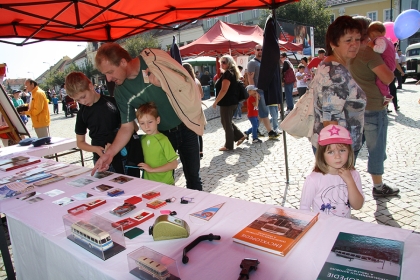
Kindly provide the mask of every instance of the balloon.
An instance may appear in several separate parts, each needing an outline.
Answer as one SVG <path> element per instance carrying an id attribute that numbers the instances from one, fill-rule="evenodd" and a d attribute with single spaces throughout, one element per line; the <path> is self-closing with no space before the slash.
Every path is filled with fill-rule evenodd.
<path id="1" fill-rule="evenodd" d="M 394 22 L 385 22 L 384 24 L 386 31 L 385 37 L 391 40 L 394 44 L 398 42 L 398 38 L 396 36 L 394 32 Z"/>
<path id="2" fill-rule="evenodd" d="M 401 40 L 409 37 L 416 33 L 420 27 L 420 12 L 414 9 L 410 9 L 403 12 L 396 18 L 394 26 L 394 31 L 397 38 Z"/>

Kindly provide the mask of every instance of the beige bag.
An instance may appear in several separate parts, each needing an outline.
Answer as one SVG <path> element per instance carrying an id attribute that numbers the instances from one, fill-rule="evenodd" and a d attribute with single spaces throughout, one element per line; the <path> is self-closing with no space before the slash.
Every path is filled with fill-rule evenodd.
<path id="1" fill-rule="evenodd" d="M 295 105 L 293 109 L 285 118 L 281 123 L 280 126 L 282 129 L 292 136 L 296 138 L 307 137 L 311 137 L 313 133 L 314 121 L 315 116 L 314 113 L 314 90 L 310 87 L 302 97 L 298 101 Z"/>

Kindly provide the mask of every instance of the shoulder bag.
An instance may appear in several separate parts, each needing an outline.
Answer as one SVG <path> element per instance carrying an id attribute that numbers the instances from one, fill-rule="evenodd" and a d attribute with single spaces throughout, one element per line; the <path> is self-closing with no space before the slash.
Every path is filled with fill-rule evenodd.
<path id="1" fill-rule="evenodd" d="M 280 126 L 282 129 L 292 136 L 296 138 L 307 137 L 311 137 L 313 133 L 314 121 L 315 117 L 314 110 L 314 93 L 312 88 L 310 87 L 302 97 L 298 101 L 295 105 L 293 110 L 289 113 L 281 123 Z"/>

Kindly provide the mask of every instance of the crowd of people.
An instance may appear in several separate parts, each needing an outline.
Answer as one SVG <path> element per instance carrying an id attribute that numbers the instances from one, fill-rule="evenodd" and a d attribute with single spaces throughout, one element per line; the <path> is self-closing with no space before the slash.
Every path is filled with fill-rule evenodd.
<path id="1" fill-rule="evenodd" d="M 55 114 L 59 113 L 58 102 L 68 95 L 81 106 L 76 118 L 75 131 L 78 148 L 92 153 L 95 166 L 92 172 L 107 170 L 127 175 L 126 163 L 131 162 L 141 171 L 143 178 L 174 185 L 174 170 L 178 165 L 178 157 L 182 163 L 188 189 L 203 190 L 200 174 L 200 160 L 203 156 L 203 135 L 206 122 L 201 103 L 204 94 L 202 87 L 213 83 L 213 79 L 207 71 L 197 77 L 193 67 L 188 63 L 181 65 L 165 52 L 154 49 L 145 49 L 134 59 L 118 43 L 105 43 L 98 49 L 95 59 L 96 68 L 104 74 L 109 82 L 115 83 L 114 98 L 105 93 L 108 88 L 95 85 L 82 72 L 73 72 L 68 75 L 59 93 L 52 91 L 45 92 L 31 79 L 25 80 L 25 88 L 29 93 L 13 92 L 13 104 L 17 107 L 29 102 L 28 110 L 21 112 L 22 121 L 29 115 L 38 138 L 49 136 L 50 115 L 48 109 L 49 98 L 53 105 Z M 362 16 L 340 16 L 327 28 L 325 49 L 318 49 L 318 56 L 308 61 L 308 57 L 302 57 L 296 71 L 285 53 L 280 53 L 286 109 L 286 115 L 294 109 L 293 89 L 297 87 L 298 97 L 313 93 L 315 122 L 310 140 L 315 157 L 315 166 L 311 174 L 307 176 L 302 190 L 301 209 L 344 217 L 350 217 L 350 209 L 361 209 L 364 199 L 360 176 L 354 166 L 360 150 L 365 143 L 368 150 L 368 171 L 372 179 L 372 194 L 374 198 L 398 195 L 399 189 L 391 187 L 383 180 L 386 151 L 388 121 L 387 117 L 388 103 L 393 102 L 395 111 L 399 109 L 396 91 L 401 87 L 400 79 L 404 74 L 405 59 L 397 48 L 386 38 L 383 24 Z M 232 56 L 224 55 L 219 58 L 221 72 L 214 84 L 217 94 L 211 107 L 220 109 L 220 121 L 224 131 L 224 139 L 219 151 L 230 152 L 252 136 L 252 143 L 262 143 L 259 125 L 264 125 L 270 139 L 279 138 L 278 119 L 279 104 L 266 104 L 265 92 L 258 86 L 261 65 L 263 46 L 257 44 L 244 76 Z M 238 90 L 238 80 L 245 81 L 249 95 L 246 105 L 250 128 L 243 133 L 234 122 L 242 110 Z M 91 143 L 85 142 L 88 130 Z M 139 126 L 144 134 L 138 135 Z"/>

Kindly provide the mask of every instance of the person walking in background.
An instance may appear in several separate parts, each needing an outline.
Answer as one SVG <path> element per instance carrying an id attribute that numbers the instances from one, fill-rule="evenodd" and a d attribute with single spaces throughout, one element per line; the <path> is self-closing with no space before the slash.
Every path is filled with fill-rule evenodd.
<path id="1" fill-rule="evenodd" d="M 283 77 L 285 97 L 287 106 L 287 110 L 285 113 L 285 115 L 289 114 L 293 109 L 294 107 L 293 94 L 293 90 L 294 84 L 296 81 L 296 79 L 293 66 L 287 57 L 287 54 L 283 52 L 280 56 L 280 59 L 283 64 L 282 71 L 282 77 Z M 293 74 L 293 79 L 288 80 L 289 75 L 291 77 Z M 292 74 L 288 74 L 287 72 L 288 72 L 293 72 Z"/>
<path id="2" fill-rule="evenodd" d="M 313 74 L 313 68 L 318 68 L 318 65 L 324 60 L 326 53 L 325 49 L 321 48 L 319 49 L 318 50 L 318 56 L 313 58 L 309 63 L 307 67 Z"/>
<path id="3" fill-rule="evenodd" d="M 194 80 L 199 90 L 200 95 L 200 99 L 204 98 L 204 94 L 201 82 L 195 77 L 195 73 L 194 73 L 192 65 L 188 63 L 184 63 L 183 66 Z M 203 137 L 200 135 L 198 136 L 199 140 L 199 145 L 200 159 L 204 158 L 203 157 Z"/>
<path id="4" fill-rule="evenodd" d="M 65 83 L 64 82 L 61 86 L 59 93 L 60 95 L 60 99 L 62 103 L 62 111 L 65 112 L 67 111 L 66 102 L 66 98 L 65 98 L 67 95 L 65 87 Z"/>
<path id="5" fill-rule="evenodd" d="M 395 76 L 397 77 L 398 85 L 397 89 L 402 89 L 403 78 L 401 78 L 405 75 L 406 67 L 406 57 L 402 52 L 399 48 L 397 51 L 398 57 L 398 64 L 400 65 L 401 69 L 404 73 L 404 75 L 399 71 L 395 71 Z"/>
<path id="6" fill-rule="evenodd" d="M 38 138 L 46 137 L 50 136 L 49 130 L 50 120 L 50 116 L 48 104 L 48 99 L 47 99 L 44 91 L 38 87 L 38 83 L 31 79 L 25 80 L 25 85 L 26 89 L 30 92 L 32 97 L 30 102 L 28 111 L 24 111 L 19 114 L 24 115 L 29 115 L 32 121 L 32 126 L 33 126 Z"/>
<path id="7" fill-rule="evenodd" d="M 92 82 L 81 72 L 73 72 L 67 75 L 65 84 L 67 95 L 80 104 L 80 109 L 77 113 L 75 126 L 75 130 L 77 145 L 79 149 L 93 153 L 93 159 L 94 165 L 104 153 L 107 146 L 113 142 L 121 124 L 120 112 L 117 107 L 114 97 L 103 96 L 96 92 Z M 120 151 L 113 159 L 109 166 L 108 171 L 125 174 L 124 163 L 123 165 L 124 157 Z M 89 137 L 91 140 L 91 144 L 86 143 L 86 135 L 88 129 L 89 131 Z"/>
<path id="8" fill-rule="evenodd" d="M 248 85 L 247 88 L 246 88 L 249 94 L 249 98 L 247 100 L 247 112 L 248 118 L 251 124 L 251 128 L 244 132 L 248 140 L 250 134 L 252 133 L 252 139 L 253 137 L 252 143 L 259 143 L 263 142 L 258 138 L 258 128 L 259 124 L 258 115 L 258 105 L 260 96 L 257 91 L 259 89 L 254 85 Z"/>
<path id="9" fill-rule="evenodd" d="M 173 174 L 178 165 L 177 159 L 178 157 L 169 140 L 166 136 L 158 131 L 158 125 L 160 121 L 158 110 L 153 102 L 147 103 L 140 106 L 136 112 L 136 116 L 140 127 L 146 134 L 141 137 L 141 144 L 144 155 L 144 162 L 138 164 L 139 168 L 144 169 L 143 178 L 149 180 L 163 183 L 171 185 L 175 185 Z"/>
<path id="10" fill-rule="evenodd" d="M 57 97 L 55 93 L 54 93 L 52 98 L 53 108 L 53 112 L 56 114 L 60 113 L 59 112 L 58 107 L 58 103 L 59 99 Z"/>
<path id="11" fill-rule="evenodd" d="M 362 16 L 355 16 L 354 19 L 358 21 L 362 27 L 360 49 L 355 58 L 351 61 L 349 69 L 353 78 L 366 94 L 367 101 L 366 104 L 366 109 L 364 113 L 364 127 L 363 134 L 366 144 L 368 152 L 368 165 L 367 172 L 371 175 L 373 184 L 372 193 L 373 197 L 385 197 L 398 195 L 400 189 L 391 187 L 383 182 L 384 166 L 384 162 L 386 159 L 386 149 L 388 122 L 387 112 L 383 105 L 383 97 L 379 89 L 375 83 L 376 77 L 379 77 L 383 83 L 388 84 L 394 80 L 394 73 L 390 71 L 383 61 L 380 55 L 367 46 L 369 39 L 367 32 L 368 27 L 371 21 L 369 18 Z"/>
<path id="12" fill-rule="evenodd" d="M 366 104 L 366 95 L 353 78 L 348 69 L 350 61 L 355 57 L 358 52 L 360 47 L 361 27 L 360 23 L 348 16 L 340 16 L 327 28 L 326 39 L 327 51 L 329 54 L 319 66 L 313 81 L 309 86 L 309 93 L 314 93 L 314 110 L 315 116 L 313 132 L 311 139 L 312 147 L 315 152 L 317 148 L 319 134 L 322 129 L 330 124 L 337 124 L 346 128 L 351 134 L 353 149 L 356 158 L 362 146 L 362 140 L 364 121 L 364 111 Z"/>
<path id="13" fill-rule="evenodd" d="M 351 208 L 357 210 L 361 209 L 364 203 L 364 196 L 361 179 L 359 172 L 355 170 L 354 165 L 355 160 L 352 145 L 352 138 L 348 130 L 341 126 L 337 125 L 329 125 L 321 130 L 318 140 L 318 148 L 316 152 L 315 167 L 311 174 L 306 177 L 301 194 L 300 209 L 307 210 L 340 217 L 351 218 Z"/>
<path id="14" fill-rule="evenodd" d="M 248 72 L 247 77 L 248 75 L 248 85 L 255 85 L 257 88 L 258 79 L 260 74 L 265 74 L 260 72 L 260 68 L 262 55 L 262 46 L 258 44 L 254 48 L 255 57 L 248 62 L 247 68 Z M 272 128 L 268 117 L 269 111 L 268 107 L 265 102 L 264 91 L 259 89 L 258 92 L 260 96 L 258 106 L 258 112 L 260 120 L 264 125 L 267 131 L 268 131 L 268 135 L 270 139 L 278 138 L 280 133 L 275 132 Z M 265 136 L 259 132 L 257 133 L 261 136 Z"/>
<path id="15" fill-rule="evenodd" d="M 232 121 L 233 115 L 238 105 L 238 89 L 237 82 L 241 75 L 233 59 L 230 55 L 225 55 L 220 58 L 221 71 L 222 75 L 216 82 L 215 87 L 218 93 L 212 107 L 216 110 L 216 106 L 220 106 L 220 112 L 221 122 L 225 132 L 225 145 L 218 150 L 220 151 L 226 151 L 233 150 L 235 141 L 238 146 L 242 144 L 246 137 L 237 127 Z"/>
<path id="16" fill-rule="evenodd" d="M 12 101 L 15 108 L 20 107 L 18 106 L 24 105 L 24 103 L 20 96 L 21 95 L 21 91 L 19 90 L 13 90 L 13 96 Z M 25 126 L 28 121 L 28 119 L 26 115 L 20 115 L 20 117 L 24 124 L 25 124 Z"/>
<path id="17" fill-rule="evenodd" d="M 299 98 L 306 92 L 308 85 L 307 81 L 310 80 L 310 73 L 309 76 L 309 80 L 308 78 L 308 74 L 304 73 L 305 67 L 303 64 L 299 64 L 298 67 L 298 72 L 296 72 L 297 86 L 298 94 Z"/>
<path id="18" fill-rule="evenodd" d="M 202 184 L 200 176 L 200 164 L 198 135 L 202 135 L 206 121 L 201 106 L 197 105 L 201 104 L 196 83 L 178 62 L 171 58 L 168 53 L 158 49 L 144 49 L 137 58 L 132 59 L 126 50 L 116 43 L 106 43 L 101 45 L 96 54 L 95 63 L 98 70 L 105 75 L 108 81 L 115 82 L 116 86 L 114 91 L 114 95 L 120 110 L 122 124 L 113 143 L 101 157 L 95 165 L 92 172 L 104 170 L 110 163 L 114 155 L 118 153 L 129 141 L 133 134 L 134 128 L 135 111 L 143 104 L 153 101 L 159 109 L 160 116 L 159 131 L 168 137 L 175 151 L 178 151 L 186 180 L 186 184 L 188 189 L 202 190 Z M 174 93 L 171 89 L 177 87 L 185 90 Z M 158 71 L 157 67 L 165 66 L 165 70 Z M 165 84 L 160 82 L 165 78 Z"/>
<path id="19" fill-rule="evenodd" d="M 392 102 L 394 106 L 394 110 L 397 111 L 401 108 L 399 106 L 398 104 L 397 87 L 395 84 L 396 78 L 398 72 L 398 75 L 404 76 L 404 73 L 401 67 L 398 62 L 399 60 L 399 58 L 397 52 L 397 45 L 395 42 L 394 46 L 394 50 L 395 60 L 396 67 L 394 71 L 394 79 L 389 85 L 390 93 L 392 96 Z M 392 111 L 387 109 L 387 113 L 393 112 Z"/>

